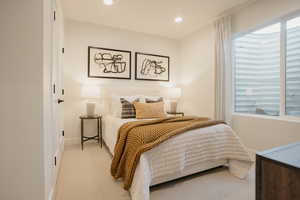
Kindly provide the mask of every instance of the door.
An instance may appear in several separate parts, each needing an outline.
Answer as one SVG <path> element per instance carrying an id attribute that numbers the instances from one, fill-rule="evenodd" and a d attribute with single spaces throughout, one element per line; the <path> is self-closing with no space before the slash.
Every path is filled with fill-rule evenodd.
<path id="1" fill-rule="evenodd" d="M 54 164 L 53 171 L 53 183 L 55 184 L 61 158 L 61 154 L 63 150 L 64 143 L 63 138 L 63 104 L 64 100 L 63 79 L 63 38 L 64 40 L 63 18 L 62 14 L 59 0 L 53 0 L 53 25 L 52 29 L 53 31 L 52 36 L 53 34 L 52 53 L 53 57 L 52 68 L 52 102 L 53 134 L 52 138 L 53 160 Z"/>

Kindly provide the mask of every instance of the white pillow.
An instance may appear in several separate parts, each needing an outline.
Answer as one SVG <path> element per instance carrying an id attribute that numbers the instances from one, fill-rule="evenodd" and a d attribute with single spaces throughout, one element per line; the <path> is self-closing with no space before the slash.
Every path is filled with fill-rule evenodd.
<path id="1" fill-rule="evenodd" d="M 163 98 L 164 105 L 164 109 L 165 115 L 169 109 L 169 102 L 170 101 L 166 100 L 166 98 L 159 96 L 143 96 L 143 102 L 141 103 L 146 103 L 146 99 L 148 99 L 154 101 L 158 100 L 159 98 Z"/>
<path id="2" fill-rule="evenodd" d="M 146 98 L 147 99 L 154 101 L 158 100 L 159 99 L 163 97 L 157 96 L 143 96 L 144 101 L 146 102 Z"/>

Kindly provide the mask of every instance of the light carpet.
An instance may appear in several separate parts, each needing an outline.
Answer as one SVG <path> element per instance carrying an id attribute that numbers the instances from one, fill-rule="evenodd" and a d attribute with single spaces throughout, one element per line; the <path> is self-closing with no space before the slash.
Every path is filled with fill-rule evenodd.
<path id="1" fill-rule="evenodd" d="M 66 146 L 63 156 L 56 189 L 56 200 L 130 200 L 129 193 L 122 188 L 122 183 L 114 180 L 110 174 L 110 170 L 111 156 L 105 146 L 101 149 L 98 144 L 92 143 L 86 143 L 84 147 L 84 151 L 82 151 L 79 145 Z M 254 192 L 255 188 L 254 171 L 254 167 L 251 171 L 247 180 L 241 180 L 231 175 L 226 168 L 219 168 L 217 169 L 183 178 L 178 180 L 152 187 L 150 196 L 151 200 L 165 200 L 169 199 L 176 200 L 254 200 L 255 196 Z"/>

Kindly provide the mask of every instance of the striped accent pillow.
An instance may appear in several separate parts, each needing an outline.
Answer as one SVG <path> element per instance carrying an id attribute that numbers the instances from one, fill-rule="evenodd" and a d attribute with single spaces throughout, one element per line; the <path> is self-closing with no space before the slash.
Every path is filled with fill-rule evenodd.
<path id="1" fill-rule="evenodd" d="M 146 99 L 146 103 L 155 103 L 162 102 L 163 101 L 163 97 L 161 97 L 156 100 L 151 99 L 147 98 Z"/>
<path id="2" fill-rule="evenodd" d="M 123 98 L 120 98 L 120 100 L 122 107 L 121 118 L 125 119 L 126 118 L 136 118 L 136 112 L 135 108 L 133 104 L 133 102 L 139 102 L 139 99 L 136 99 L 132 102 L 130 102 Z"/>

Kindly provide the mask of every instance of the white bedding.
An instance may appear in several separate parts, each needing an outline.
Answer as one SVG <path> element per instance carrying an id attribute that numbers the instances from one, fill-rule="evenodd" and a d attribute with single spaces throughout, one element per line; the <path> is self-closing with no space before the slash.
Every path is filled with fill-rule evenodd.
<path id="1" fill-rule="evenodd" d="M 202 171 L 222 165 L 228 165 L 230 172 L 234 175 L 240 178 L 245 178 L 250 168 L 252 163 L 249 155 L 245 148 L 241 143 L 236 135 L 230 127 L 224 124 L 220 124 L 214 126 L 192 130 L 182 134 L 175 136 L 152 149 L 142 154 L 138 164 L 130 191 L 132 200 L 150 200 L 150 194 L 149 190 L 150 186 Z M 130 121 L 134 121 L 137 119 L 122 119 L 111 116 L 104 116 L 104 127 L 103 138 L 110 151 L 113 155 L 119 128 L 122 124 Z"/>

